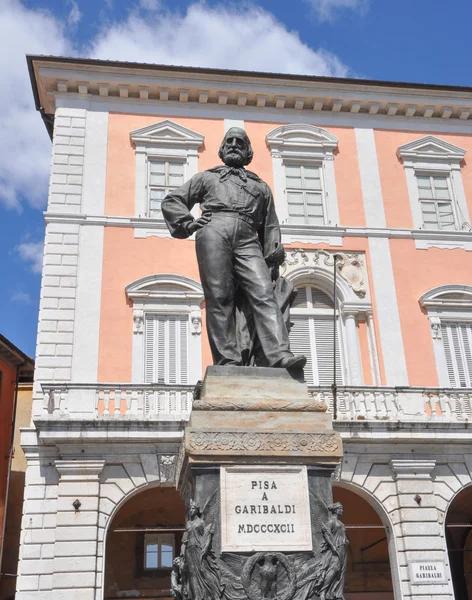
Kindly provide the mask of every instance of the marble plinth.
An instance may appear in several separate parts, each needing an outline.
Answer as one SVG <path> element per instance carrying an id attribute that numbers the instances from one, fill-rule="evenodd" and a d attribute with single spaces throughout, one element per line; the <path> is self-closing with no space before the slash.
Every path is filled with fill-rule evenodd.
<path id="1" fill-rule="evenodd" d="M 326 566 L 332 562 L 327 539 L 332 529 L 338 531 L 339 553 L 332 552 L 340 585 L 344 574 L 346 540 L 344 530 L 333 513 L 331 475 L 342 458 L 342 440 L 334 430 L 326 405 L 310 399 L 302 373 L 276 369 L 233 367 L 208 367 L 199 397 L 194 402 L 192 414 L 184 435 L 177 471 L 178 487 L 187 504 L 189 517 L 186 527 L 190 548 L 203 545 L 209 549 L 209 560 L 180 574 L 181 581 L 189 581 L 190 588 L 200 580 L 224 590 L 223 600 L 316 600 L 330 582 Z M 180 560 L 183 565 L 193 564 L 194 554 L 186 546 Z"/>
<path id="2" fill-rule="evenodd" d="M 332 428 L 331 418 L 324 403 L 313 401 L 309 396 L 302 372 L 290 372 L 284 369 L 239 367 L 213 367 L 207 369 L 200 398 L 194 402 L 192 414 L 185 432 L 180 465 L 180 478 L 189 466 L 263 463 L 268 464 L 294 464 L 335 466 L 342 458 L 342 444 L 340 436 Z"/>

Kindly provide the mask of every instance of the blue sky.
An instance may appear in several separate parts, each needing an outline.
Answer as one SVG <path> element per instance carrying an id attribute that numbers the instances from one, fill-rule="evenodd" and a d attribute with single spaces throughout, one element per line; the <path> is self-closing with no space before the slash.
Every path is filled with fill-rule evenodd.
<path id="1" fill-rule="evenodd" d="M 27 353 L 34 356 L 39 298 L 41 254 L 44 227 L 42 213 L 46 206 L 50 142 L 39 115 L 35 112 L 24 56 L 29 53 L 84 56 L 121 60 L 245 69 L 472 86 L 470 71 L 472 4 L 469 0 L 458 0 L 448 5 L 441 0 L 330 0 L 255 0 L 251 2 L 234 2 L 174 0 L 6 0 L 0 0 L 0 63 L 2 86 L 0 102 L 0 279 L 0 332 Z"/>

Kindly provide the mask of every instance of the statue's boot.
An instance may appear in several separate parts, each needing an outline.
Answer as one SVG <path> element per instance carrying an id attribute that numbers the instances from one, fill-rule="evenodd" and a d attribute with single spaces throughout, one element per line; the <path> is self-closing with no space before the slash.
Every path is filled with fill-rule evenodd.
<path id="1" fill-rule="evenodd" d="M 272 366 L 277 368 L 294 369 L 303 369 L 307 361 L 306 357 L 302 355 L 297 355 L 289 354 L 284 356 L 274 364 Z"/>

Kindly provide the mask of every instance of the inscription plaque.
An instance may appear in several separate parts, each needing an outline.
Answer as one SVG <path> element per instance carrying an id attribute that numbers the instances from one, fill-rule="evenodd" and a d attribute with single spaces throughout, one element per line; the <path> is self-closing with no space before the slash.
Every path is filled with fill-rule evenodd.
<path id="1" fill-rule="evenodd" d="M 311 525 L 310 516 L 307 471 L 305 466 L 227 466 L 220 469 L 221 517 L 221 552 L 274 551 L 312 551 Z"/>
<path id="2" fill-rule="evenodd" d="M 411 584 L 442 584 L 447 583 L 447 580 L 445 572 L 445 564 L 441 562 L 415 562 L 410 564 L 411 576 Z"/>

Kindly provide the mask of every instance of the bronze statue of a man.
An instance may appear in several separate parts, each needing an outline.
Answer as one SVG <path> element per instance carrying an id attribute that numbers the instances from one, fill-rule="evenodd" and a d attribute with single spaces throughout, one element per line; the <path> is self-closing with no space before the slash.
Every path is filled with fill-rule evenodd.
<path id="1" fill-rule="evenodd" d="M 252 314 L 251 318 L 266 364 L 272 367 L 303 368 L 307 358 L 290 353 L 288 332 L 274 294 L 270 268 L 279 266 L 284 259 L 280 228 L 270 187 L 255 174 L 243 168 L 252 161 L 253 151 L 247 134 L 241 128 L 230 128 L 225 136 L 219 151 L 219 156 L 225 164 L 197 174 L 181 187 L 169 194 L 162 203 L 162 212 L 172 236 L 176 238 L 186 238 L 196 232 L 196 249 L 200 275 L 205 297 L 207 327 L 213 359 L 216 365 L 243 365 L 243 360 L 238 342 L 235 311 L 235 294 L 242 292 Z M 190 211 L 197 202 L 201 206 L 202 216 L 195 220 Z"/>

